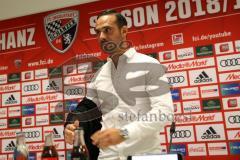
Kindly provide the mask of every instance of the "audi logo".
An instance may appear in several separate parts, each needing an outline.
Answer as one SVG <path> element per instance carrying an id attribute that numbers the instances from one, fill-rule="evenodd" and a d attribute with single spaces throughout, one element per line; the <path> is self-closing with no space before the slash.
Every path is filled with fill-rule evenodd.
<path id="1" fill-rule="evenodd" d="M 183 76 L 177 76 L 173 77 L 168 77 L 168 80 L 169 84 L 179 83 L 183 83 L 185 79 Z"/>
<path id="2" fill-rule="evenodd" d="M 191 133 L 190 130 L 178 130 L 180 131 L 176 131 L 174 132 L 172 137 L 175 138 L 187 138 L 191 137 Z"/>
<path id="3" fill-rule="evenodd" d="M 231 66 L 235 66 L 240 65 L 240 58 L 232 58 L 234 59 L 229 59 L 221 60 L 220 62 L 220 66 L 225 67 Z"/>
<path id="4" fill-rule="evenodd" d="M 32 85 L 28 85 L 24 86 L 24 90 L 25 92 L 34 91 L 38 90 L 39 88 L 38 84 L 34 84 Z"/>
<path id="5" fill-rule="evenodd" d="M 31 131 L 27 132 L 23 132 L 25 133 L 25 138 L 36 138 L 40 137 L 40 132 L 38 131 L 34 131 L 30 132 Z"/>
<path id="6" fill-rule="evenodd" d="M 240 123 L 240 115 L 237 115 L 233 116 L 229 116 L 228 119 L 229 123 L 233 124 L 236 123 Z"/>
<path id="7" fill-rule="evenodd" d="M 77 88 L 73 89 L 68 89 L 66 92 L 67 95 L 81 95 L 83 93 L 83 89 L 81 88 Z"/>

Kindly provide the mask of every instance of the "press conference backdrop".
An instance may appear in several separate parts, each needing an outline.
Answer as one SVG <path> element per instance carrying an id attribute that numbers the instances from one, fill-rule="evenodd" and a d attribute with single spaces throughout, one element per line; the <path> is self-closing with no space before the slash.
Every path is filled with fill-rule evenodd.
<path id="1" fill-rule="evenodd" d="M 15 137 L 17 132 L 23 130 L 26 134 L 26 141 L 32 158 L 40 157 L 46 132 L 54 132 L 55 143 L 61 159 L 67 159 L 72 146 L 65 144 L 63 134 L 63 126 L 65 118 L 69 111 L 73 109 L 86 93 L 86 87 L 94 74 L 106 60 L 107 55 L 101 52 L 96 40 L 94 28 L 96 21 L 96 16 L 102 11 L 109 8 L 113 8 L 122 13 L 127 18 L 129 31 L 128 38 L 136 49 L 138 51 L 158 59 L 167 69 L 167 75 L 171 88 L 171 92 L 174 103 L 176 127 L 176 132 L 173 136 L 172 152 L 177 152 L 185 155 L 187 159 L 203 159 L 203 157 L 210 159 L 215 158 L 233 160 L 240 158 L 240 82 L 240 32 L 238 22 L 240 18 L 240 0 L 170 0 L 166 1 L 154 0 L 149 1 L 143 0 L 121 1 L 105 0 L 51 11 L 3 21 L 0 22 L 0 148 L 0 159 L 12 158 L 13 149 L 16 145 Z M 162 139 L 161 148 L 162 152 L 166 154 L 169 143 L 169 125 L 160 134 Z"/>

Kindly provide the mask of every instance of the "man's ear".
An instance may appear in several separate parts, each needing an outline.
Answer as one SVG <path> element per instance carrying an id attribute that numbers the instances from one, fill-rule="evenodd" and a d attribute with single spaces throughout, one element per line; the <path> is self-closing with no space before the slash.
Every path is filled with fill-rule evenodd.
<path id="1" fill-rule="evenodd" d="M 128 30 L 127 26 L 123 26 L 121 30 L 122 35 L 125 39 L 126 38 Z"/>

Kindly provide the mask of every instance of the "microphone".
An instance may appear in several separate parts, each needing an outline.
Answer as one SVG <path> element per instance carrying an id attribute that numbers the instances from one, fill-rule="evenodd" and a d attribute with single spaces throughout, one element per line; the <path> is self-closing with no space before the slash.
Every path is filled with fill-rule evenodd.
<path id="1" fill-rule="evenodd" d="M 170 129 L 170 141 L 168 151 L 169 154 L 171 152 L 172 140 L 172 136 L 175 131 L 176 125 L 175 127 L 175 122 L 172 122 Z"/>

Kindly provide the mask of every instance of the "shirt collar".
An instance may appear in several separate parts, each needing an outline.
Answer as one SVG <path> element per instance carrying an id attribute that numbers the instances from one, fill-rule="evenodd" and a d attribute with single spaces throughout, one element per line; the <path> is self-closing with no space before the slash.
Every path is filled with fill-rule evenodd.
<path id="1" fill-rule="evenodd" d="M 124 54 L 119 57 L 122 57 L 123 55 L 126 56 L 127 58 L 131 58 L 136 52 L 137 51 L 133 48 L 129 48 Z"/>
<path id="2" fill-rule="evenodd" d="M 121 59 L 125 57 L 126 59 L 130 59 L 136 52 L 135 48 L 130 48 L 120 56 L 119 59 Z M 109 57 L 108 56 L 107 61 L 111 61 L 111 58 Z"/>

